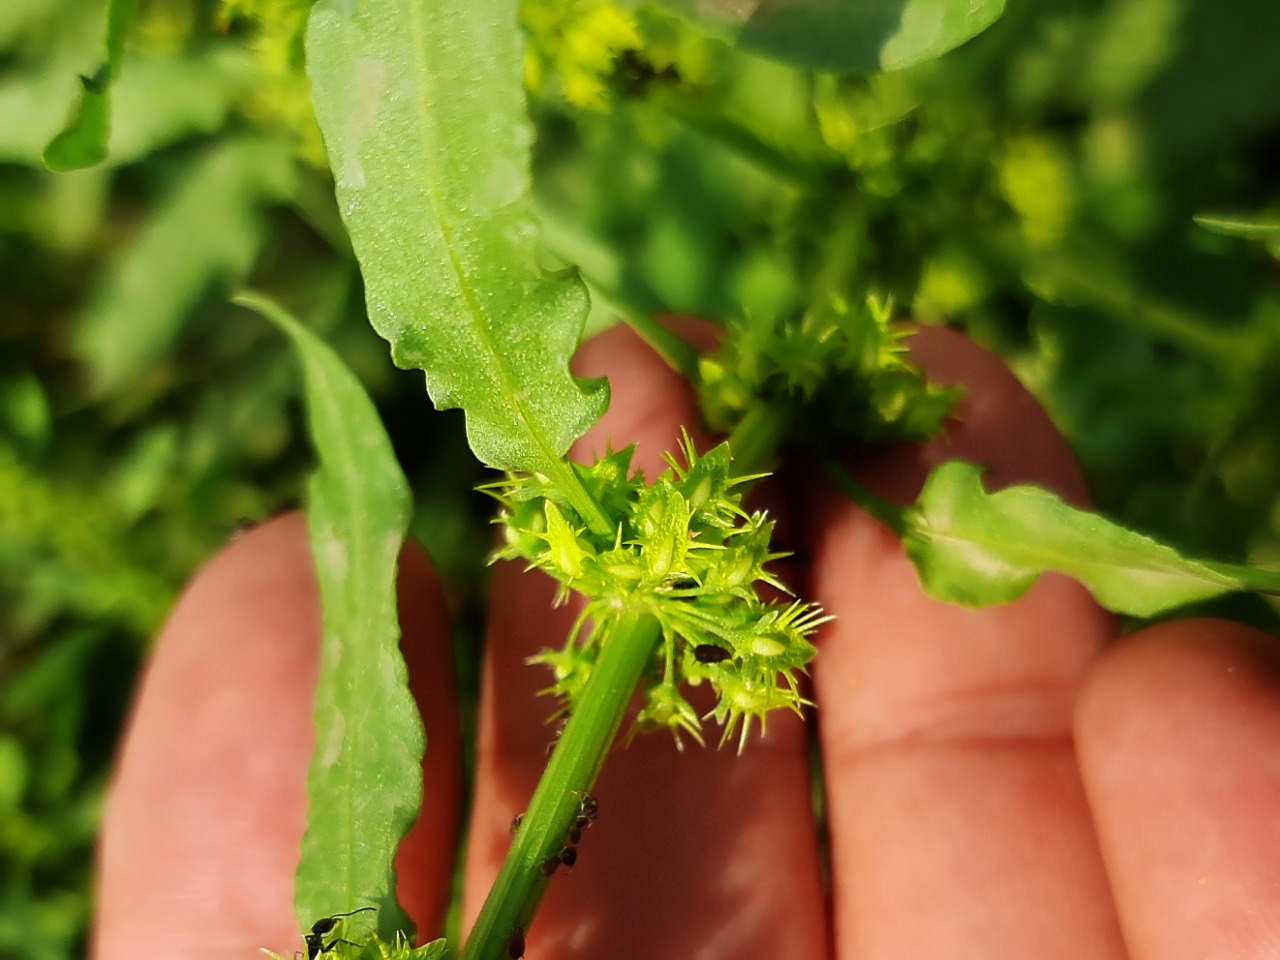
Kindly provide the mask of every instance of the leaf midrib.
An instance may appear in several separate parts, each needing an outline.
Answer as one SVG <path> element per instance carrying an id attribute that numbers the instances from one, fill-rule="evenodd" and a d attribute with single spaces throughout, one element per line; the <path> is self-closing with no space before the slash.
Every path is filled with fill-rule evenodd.
<path id="1" fill-rule="evenodd" d="M 930 541 L 947 545 L 973 545 L 1007 563 L 1009 558 L 1020 565 L 1041 573 L 1064 570 L 1056 561 L 1063 553 L 1038 549 L 1028 541 L 1011 542 L 1007 538 L 959 535 L 947 532 L 925 517 L 925 522 L 914 524 L 915 529 L 925 533 Z M 1227 588 L 1239 588 L 1240 581 L 1199 562 L 1179 556 L 1178 561 L 1186 566 L 1172 565 L 1166 561 L 1157 566 L 1131 563 L 1126 564 L 1074 556 L 1078 568 L 1121 572 L 1127 571 L 1176 574 L 1184 578 L 1219 584 Z"/>
<path id="2" fill-rule="evenodd" d="M 517 414 L 516 418 L 542 455 L 544 466 L 542 472 L 553 475 L 558 472 L 545 466 L 559 461 L 560 454 L 537 427 L 530 415 L 510 373 L 495 347 L 482 310 L 469 283 L 453 241 L 454 228 L 446 214 L 447 206 L 444 202 L 436 164 L 432 162 L 433 152 L 431 140 L 426 131 L 434 128 L 430 123 L 429 94 L 435 91 L 435 75 L 424 58 L 428 29 L 425 24 L 423 0 L 417 0 L 409 6 L 415 63 L 415 92 L 416 128 L 423 160 L 422 176 L 444 243 L 444 247 L 457 289 L 471 319 L 471 324 L 486 352 L 489 368 L 495 371 L 507 401 L 511 403 Z"/>

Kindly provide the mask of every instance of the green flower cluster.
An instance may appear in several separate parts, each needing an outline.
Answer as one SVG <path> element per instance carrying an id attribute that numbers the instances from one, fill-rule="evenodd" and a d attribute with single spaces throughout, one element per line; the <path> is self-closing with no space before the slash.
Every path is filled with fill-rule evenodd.
<path id="1" fill-rule="evenodd" d="M 529 38 L 524 61 L 526 88 L 536 97 L 554 100 L 560 98 L 581 112 L 606 115 L 616 107 L 620 97 L 633 98 L 645 93 L 656 80 L 663 85 L 684 84 L 696 87 L 707 79 L 714 41 L 683 19 L 657 5 L 595 0 L 519 0 L 519 19 Z"/>
<path id="2" fill-rule="evenodd" d="M 535 475 L 512 476 L 486 488 L 502 503 L 507 542 L 494 555 L 501 559 L 521 558 L 560 582 L 562 602 L 572 590 L 587 600 L 564 647 L 533 658 L 554 670 L 555 682 L 546 692 L 558 694 L 567 712 L 586 682 L 601 645 L 608 642 L 612 625 L 624 614 L 643 612 L 659 622 L 663 636 L 648 679 L 645 704 L 637 718 L 638 728 L 668 728 L 680 743 L 682 730 L 701 743 L 701 720 L 678 686 L 709 683 L 720 699 L 710 714 L 723 728 L 722 743 L 738 731 L 740 751 L 755 719 L 764 727 L 767 712 L 784 706 L 798 713 L 805 703 L 796 678 L 816 652 L 808 637 L 826 619 L 817 608 L 800 602 L 782 603 L 761 599 L 757 584 L 786 590 L 764 567 L 784 554 L 769 551 L 773 524 L 763 512 L 745 513 L 737 487 L 759 477 L 733 477 L 727 443 L 699 456 L 687 435 L 681 448 L 687 467 L 668 455 L 669 469 L 650 486 L 631 466 L 632 448 L 611 452 L 590 466 L 574 465 L 580 479 L 617 527 L 612 538 L 594 536 L 544 479 Z"/>
<path id="3" fill-rule="evenodd" d="M 311 100 L 311 88 L 305 72 L 304 33 L 313 0 L 221 0 L 217 18 L 221 29 L 227 31 L 234 27 L 247 30 L 257 77 L 247 91 L 242 107 L 252 121 L 271 130 L 283 131 L 293 138 L 300 158 L 317 169 L 327 169 L 328 161 Z"/>
<path id="4" fill-rule="evenodd" d="M 628 10 L 605 0 L 524 0 L 520 5 L 520 19 L 531 39 L 525 60 L 526 84 L 533 93 L 541 93 L 551 80 L 558 81 L 559 90 L 568 102 L 581 109 L 603 112 L 608 109 L 610 81 L 621 53 L 639 47 L 642 42 L 634 17 Z"/>
<path id="5" fill-rule="evenodd" d="M 892 304 L 870 298 L 858 309 L 839 297 L 831 294 L 797 318 L 764 322 L 736 321 L 721 350 L 700 360 L 699 401 L 711 427 L 729 433 L 758 400 L 794 406 L 796 415 L 790 417 L 789 440 L 819 444 L 851 439 L 872 441 L 925 440 L 936 434 L 959 394 L 958 388 L 933 385 L 908 360 L 904 340 L 911 334 L 907 328 L 891 326 Z M 823 436 L 805 437 L 808 423 L 822 424 Z M 803 416 L 805 409 L 821 410 L 821 416 Z"/>

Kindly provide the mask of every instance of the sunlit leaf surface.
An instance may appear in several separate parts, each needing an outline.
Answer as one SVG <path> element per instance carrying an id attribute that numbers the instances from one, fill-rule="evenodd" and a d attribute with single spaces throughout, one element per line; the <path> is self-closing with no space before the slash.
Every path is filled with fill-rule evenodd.
<path id="1" fill-rule="evenodd" d="M 407 671 L 399 649 L 400 634 L 395 591 L 397 560 L 407 532 L 411 510 L 409 489 L 375 409 L 357 380 L 328 346 L 269 301 L 245 294 L 236 301 L 263 313 L 290 335 L 300 355 L 305 373 L 309 425 L 320 464 L 308 487 L 308 523 L 323 608 L 323 645 L 315 705 L 316 745 L 308 781 L 309 809 L 295 896 L 300 921 L 307 929 L 315 919 L 367 906 L 379 907 L 378 924 L 386 934 L 410 928 L 395 900 L 393 858 L 401 840 L 417 816 L 422 796 L 420 762 L 426 745 L 422 721 L 407 684 Z M 351 932 L 371 926 L 364 914 L 344 921 Z"/>
<path id="2" fill-rule="evenodd" d="M 605 408 L 608 394 L 599 383 L 586 388 L 568 372 L 568 361 L 579 340 L 587 306 L 585 290 L 576 277 L 547 275 L 538 265 L 528 166 L 532 130 L 525 115 L 521 76 L 523 52 L 514 3 L 459 0 L 364 0 L 358 4 L 323 0 L 313 10 L 308 31 L 308 66 L 343 217 L 365 277 L 370 322 L 391 344 L 396 364 L 426 370 L 428 389 L 438 408 L 463 407 L 470 444 L 479 458 L 493 467 L 555 473 L 559 459 Z"/>
<path id="3" fill-rule="evenodd" d="M 1072 508 L 1046 489 L 1017 485 L 989 495 L 982 487 L 980 467 L 954 460 L 938 467 L 929 478 L 916 506 L 907 511 L 904 542 L 927 590 L 940 599 L 976 606 L 1011 601 L 1026 592 L 1043 573 L 1057 571 L 1081 581 L 1102 605 L 1115 612 L 1144 617 L 1236 590 L 1280 591 L 1280 573 L 1187 559 L 1171 548 L 1092 513 Z"/>

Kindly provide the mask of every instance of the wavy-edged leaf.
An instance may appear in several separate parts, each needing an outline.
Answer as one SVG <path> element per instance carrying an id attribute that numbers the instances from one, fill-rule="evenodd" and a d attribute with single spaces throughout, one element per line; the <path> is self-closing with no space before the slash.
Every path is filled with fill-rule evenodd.
<path id="1" fill-rule="evenodd" d="M 370 321 L 389 342 L 397 365 L 424 369 L 431 398 L 439 408 L 463 407 L 470 445 L 480 460 L 499 469 L 536 471 L 565 481 L 562 454 L 604 411 L 609 399 L 603 381 L 585 385 L 570 374 L 567 364 L 579 340 L 587 308 L 585 289 L 576 277 L 548 274 L 538 267 L 528 164 L 532 131 L 525 113 L 522 79 L 523 50 L 514 0 L 321 0 L 313 8 L 307 34 L 307 60 L 319 120 L 333 168 L 340 208 L 364 275 Z"/>
<path id="2" fill-rule="evenodd" d="M 108 0 L 105 49 L 105 59 L 92 75 L 80 77 L 81 91 L 79 99 L 74 103 L 66 125 L 49 143 L 42 154 L 42 161 L 50 170 L 65 171 L 91 166 L 105 159 L 110 132 L 111 88 L 120 71 L 126 34 L 137 5 L 137 0 Z"/>
<path id="3" fill-rule="evenodd" d="M 865 74 L 902 69 L 940 56 L 986 30 L 1003 12 L 1005 0 L 745 0 L 666 0 L 669 4 L 694 16 L 718 32 L 725 34 L 735 43 L 769 57 L 801 67 L 843 73 Z"/>
<path id="4" fill-rule="evenodd" d="M 395 900 L 394 854 L 419 811 L 422 796 L 421 763 L 426 741 L 421 718 L 408 687 L 407 670 L 399 648 L 400 633 L 395 592 L 398 558 L 412 514 L 409 488 L 376 411 L 356 378 L 328 346 L 273 303 L 257 296 L 241 295 L 235 302 L 264 314 L 291 337 L 301 357 L 305 376 L 309 425 L 320 464 L 308 487 L 308 523 L 323 609 L 323 645 L 315 705 L 316 745 L 308 780 L 309 812 L 297 877 L 296 906 L 305 930 L 315 919 L 366 906 L 380 907 L 379 924 L 385 935 L 410 926 Z M 348 929 L 357 928 L 363 916 L 347 920 Z"/>
<path id="5" fill-rule="evenodd" d="M 904 543 L 927 591 L 939 599 L 975 606 L 1006 602 L 1024 594 L 1042 573 L 1056 571 L 1081 581 L 1105 608 L 1121 613 L 1145 618 L 1190 603 L 1241 589 L 1280 594 L 1280 574 L 1242 566 L 1189 560 L 1173 549 L 1097 515 L 1071 507 L 1046 489 L 1022 485 L 987 494 L 982 485 L 980 467 L 954 460 L 938 466 L 929 477 L 916 505 L 905 512 Z"/>

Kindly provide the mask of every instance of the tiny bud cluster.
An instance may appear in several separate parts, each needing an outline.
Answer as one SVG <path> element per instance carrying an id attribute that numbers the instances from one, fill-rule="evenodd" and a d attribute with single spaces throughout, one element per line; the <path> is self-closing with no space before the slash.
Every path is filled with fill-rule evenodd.
<path id="1" fill-rule="evenodd" d="M 825 618 L 816 608 L 800 602 L 780 603 L 761 599 L 757 584 L 786 590 L 764 567 L 784 554 L 769 551 L 773 524 L 763 512 L 747 513 L 741 507 L 740 484 L 759 477 L 732 477 L 727 443 L 699 456 L 686 435 L 682 448 L 685 466 L 668 456 L 669 468 L 651 485 L 630 468 L 632 448 L 611 452 L 590 466 L 574 465 L 583 483 L 616 526 L 610 539 L 593 534 L 544 479 L 534 475 L 512 476 L 485 489 L 501 501 L 506 538 L 494 558 L 524 560 L 558 580 L 562 602 L 572 590 L 587 599 L 583 610 L 563 649 L 543 652 L 535 660 L 551 668 L 556 679 L 550 689 L 569 711 L 588 678 L 601 644 L 607 643 L 612 624 L 624 613 L 645 612 L 660 623 L 662 637 L 637 721 L 639 727 L 671 729 L 679 744 L 681 730 L 702 743 L 701 719 L 680 691 L 680 683 L 711 685 L 720 700 L 710 716 L 723 726 L 722 743 L 737 732 L 741 749 L 755 720 L 763 727 L 768 711 L 784 707 L 798 713 L 805 703 L 796 678 L 816 653 L 808 637 Z"/>
<path id="2" fill-rule="evenodd" d="M 821 417 L 794 416 L 788 441 L 822 445 L 849 439 L 877 441 L 922 440 L 935 436 L 959 395 L 957 388 L 933 385 L 908 360 L 904 341 L 910 334 L 908 329 L 891 326 L 892 302 L 870 298 L 857 307 L 834 295 L 821 299 L 802 315 L 769 323 L 738 321 L 719 351 L 700 360 L 699 403 L 712 428 L 730 433 L 759 397 L 791 402 L 799 410 L 821 410 Z M 804 436 L 809 424 L 821 424 L 822 436 Z"/>

